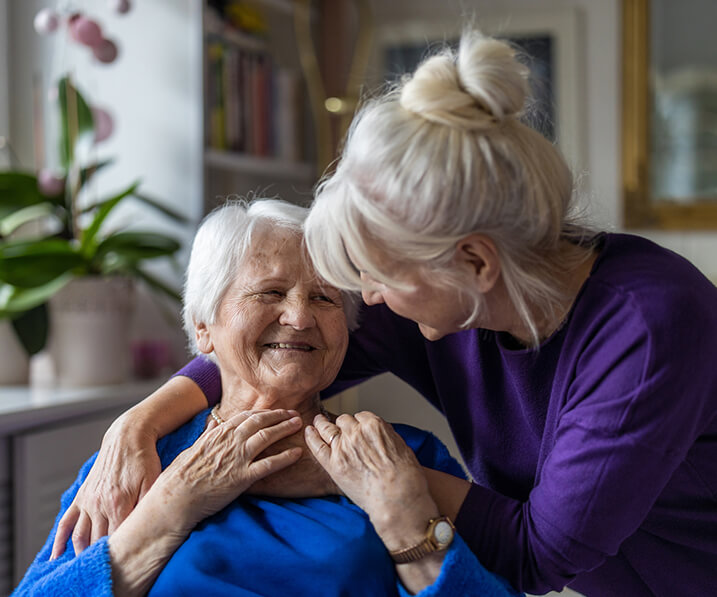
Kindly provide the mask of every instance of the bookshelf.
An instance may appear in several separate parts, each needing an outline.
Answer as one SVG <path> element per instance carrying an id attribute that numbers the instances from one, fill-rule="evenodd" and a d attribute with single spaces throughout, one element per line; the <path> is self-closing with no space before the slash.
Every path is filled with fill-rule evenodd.
<path id="1" fill-rule="evenodd" d="M 313 124 L 310 119 L 308 94 L 300 66 L 293 21 L 295 6 L 292 0 L 254 0 L 241 4 L 249 11 L 239 14 L 220 7 L 231 3 L 202 0 L 203 62 L 203 128 L 204 212 L 209 211 L 228 196 L 275 196 L 304 205 L 310 204 L 312 189 L 317 179 L 316 155 Z"/>

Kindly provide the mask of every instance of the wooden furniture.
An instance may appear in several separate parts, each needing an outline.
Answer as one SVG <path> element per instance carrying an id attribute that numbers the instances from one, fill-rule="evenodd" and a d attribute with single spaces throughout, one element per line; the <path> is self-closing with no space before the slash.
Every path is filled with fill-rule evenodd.
<path id="1" fill-rule="evenodd" d="M 104 432 L 117 415 L 156 389 L 163 379 L 96 388 L 66 389 L 11 386 L 0 387 L 0 596 L 8 595 L 20 580 L 47 537 L 60 507 L 60 496 L 75 480 L 80 467 L 99 447 Z"/>

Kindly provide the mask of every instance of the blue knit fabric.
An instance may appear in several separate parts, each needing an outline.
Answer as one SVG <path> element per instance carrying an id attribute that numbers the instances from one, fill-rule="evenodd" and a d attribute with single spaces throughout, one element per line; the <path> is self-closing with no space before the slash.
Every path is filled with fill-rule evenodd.
<path id="1" fill-rule="evenodd" d="M 198 525 L 169 561 L 151 589 L 150 595 L 230 595 L 245 596 L 300 595 L 323 596 L 408 595 L 398 581 L 392 562 L 365 513 L 342 496 L 293 500 L 241 496 L 226 508 Z M 83 466 L 75 483 L 62 497 L 62 507 L 49 538 L 13 595 L 64 595 L 103 596 L 112 594 L 111 569 L 106 537 L 75 557 L 70 540 L 64 555 L 52 562 L 48 560 L 58 521 L 71 502 L 95 459 L 96 454 Z M 461 540 L 457 539 L 449 550 L 440 576 L 434 585 L 421 592 L 420 596 L 477 594 L 500 597 L 517 594 L 484 569 Z M 463 477 L 462 469 L 439 441 L 429 433 L 403 425 L 395 425 L 396 430 L 414 451 L 422 465 Z M 208 410 L 201 413 L 183 427 L 159 442 L 158 448 L 163 468 L 198 438 L 205 426 Z"/>

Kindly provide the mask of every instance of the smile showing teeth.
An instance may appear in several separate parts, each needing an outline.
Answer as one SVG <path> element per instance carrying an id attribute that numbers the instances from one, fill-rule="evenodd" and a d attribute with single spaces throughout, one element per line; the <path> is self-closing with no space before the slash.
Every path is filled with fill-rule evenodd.
<path id="1" fill-rule="evenodd" d="M 273 349 L 289 349 L 300 350 L 308 352 L 314 350 L 314 348 L 308 345 L 301 344 L 301 345 L 297 344 L 283 343 L 270 343 L 266 345 Z"/>

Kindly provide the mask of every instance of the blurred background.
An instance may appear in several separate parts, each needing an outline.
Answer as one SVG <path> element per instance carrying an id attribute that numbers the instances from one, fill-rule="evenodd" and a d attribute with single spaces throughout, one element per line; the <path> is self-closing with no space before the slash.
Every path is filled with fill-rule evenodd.
<path id="1" fill-rule="evenodd" d="M 143 230 L 162 236 L 141 238 L 142 277 L 130 255 L 122 263 L 136 280 L 126 320 L 104 329 L 101 346 L 121 336 L 122 346 L 111 358 L 120 379 L 81 379 L 60 371 L 62 358 L 85 365 L 78 348 L 57 348 L 60 326 L 42 304 L 12 303 L 7 296 L 28 298 L 19 278 L 0 287 L 0 355 L 10 372 L 0 386 L 0 593 L 7 595 L 46 535 L 57 508 L 57 497 L 81 463 L 99 445 L 103 431 L 115 415 L 149 393 L 188 359 L 178 319 L 179 305 L 170 295 L 180 288 L 193 232 L 203 216 L 227 196 L 279 196 L 308 206 L 313 185 L 329 166 L 359 98 L 413 67 L 429 48 L 455 41 L 466 23 L 513 41 L 527 53 L 537 102 L 530 121 L 560 146 L 573 168 L 580 200 L 600 228 L 634 230 L 688 257 L 710 278 L 717 279 L 717 227 L 714 166 L 717 161 L 717 108 L 714 58 L 700 56 L 701 41 L 686 45 L 677 40 L 698 36 L 696 23 L 714 23 L 714 2 L 692 0 L 671 13 L 676 3 L 641 0 L 172 0 L 92 1 L 0 0 L 0 171 L 13 174 L 0 185 L 0 218 L 29 207 L 18 226 L 0 226 L 0 243 L 43 236 L 48 225 L 42 208 L 49 196 L 56 210 L 70 200 L 78 215 L 75 229 L 88 231 L 98 205 L 130 189 L 103 222 L 98 239 L 118 231 Z M 407 386 L 384 375 L 332 401 L 337 410 L 372 409 L 388 419 L 431 428 L 459 455 L 443 419 Z M 18 339 L 16 320 L 36 308 L 44 315 L 47 338 L 37 341 L 38 319 L 25 326 L 25 337 L 37 340 L 31 359 Z M 627 157 L 637 155 L 636 184 L 630 187 Z M 68 325 L 78 330 L 77 312 L 94 312 L 95 307 L 79 306 Z M 638 218 L 630 220 L 629 201 L 642 202 Z M 23 204 L 12 204 L 11 191 L 22 187 Z M 106 274 L 118 269 L 117 261 L 101 266 Z M 57 147 L 72 144 L 70 160 Z M 82 169 L 104 164 L 89 178 Z M 84 119 L 83 104 L 93 116 Z"/>

